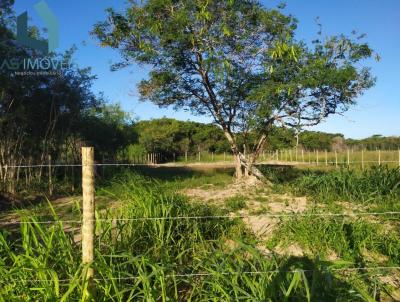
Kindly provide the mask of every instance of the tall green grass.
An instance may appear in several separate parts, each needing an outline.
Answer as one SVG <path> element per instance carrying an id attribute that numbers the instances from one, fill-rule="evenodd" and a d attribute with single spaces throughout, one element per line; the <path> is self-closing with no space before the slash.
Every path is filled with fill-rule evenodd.
<path id="1" fill-rule="evenodd" d="M 275 185 L 275 190 L 286 191 L 287 190 L 299 195 L 306 195 L 311 197 L 318 202 L 345 201 L 361 203 L 392 203 L 393 207 L 400 199 L 400 168 L 390 168 L 387 166 L 374 166 L 364 171 L 348 169 L 333 170 L 329 171 L 307 170 L 303 170 L 287 167 L 280 167 L 276 168 L 270 167 L 263 167 L 263 172 Z"/>
<path id="2" fill-rule="evenodd" d="M 294 182 L 294 187 L 299 194 L 310 194 L 318 200 L 323 201 L 342 200 L 367 203 L 397 198 L 400 198 L 400 168 L 393 169 L 383 166 L 375 166 L 363 172 L 345 169 L 341 170 L 332 171 L 321 175 L 317 174 L 311 174 L 305 175 Z"/>
<path id="3" fill-rule="evenodd" d="M 270 241 L 271 246 L 278 243 L 290 244 L 296 242 L 315 256 L 326 258 L 332 250 L 339 259 L 355 262 L 367 262 L 363 253 L 373 252 L 378 254 L 384 256 L 381 264 L 390 265 L 400 265 L 400 247 L 399 232 L 395 230 L 389 231 L 385 225 L 375 222 L 369 222 L 365 219 L 356 221 L 341 218 L 321 217 L 302 217 L 286 220 L 276 234 L 274 234 L 275 238 Z"/>
<path id="4" fill-rule="evenodd" d="M 109 208 L 106 212 L 97 213 L 95 260 L 93 264 L 95 275 L 93 286 L 93 296 L 88 296 L 88 284 L 83 278 L 86 267 L 80 264 L 81 251 L 79 242 L 75 242 L 72 233 L 59 221 L 49 225 L 40 224 L 40 217 L 25 217 L 19 232 L 11 228 L 0 231 L 0 301 L 213 301 L 337 301 L 365 301 L 358 287 L 328 271 L 329 264 L 322 264 L 311 258 L 264 257 L 254 246 L 255 239 L 239 219 L 177 219 L 173 217 L 220 215 L 220 210 L 209 206 L 191 204 L 186 198 L 173 192 L 170 186 L 166 190 L 159 182 L 126 172 L 101 192 L 119 201 L 124 206 L 116 209 Z M 113 225 L 110 218 L 124 218 Z M 297 269 L 304 269 L 308 271 L 292 272 Z"/>
<path id="5" fill-rule="evenodd" d="M 323 263 L 329 263 L 333 267 L 339 268 L 348 265 L 355 267 L 400 266 L 400 235 L 399 230 L 395 228 L 388 229 L 388 225 L 377 222 L 370 222 L 364 219 L 354 221 L 341 218 L 317 217 L 299 217 L 285 220 L 279 229 L 268 242 L 267 245 L 270 249 L 274 249 L 279 245 L 281 249 L 294 244 L 299 245 L 305 255 L 314 259 L 324 259 Z M 376 277 L 382 275 L 394 276 L 397 271 L 385 270 L 371 270 L 356 274 L 344 273 L 340 279 L 345 280 L 351 284 L 351 290 L 356 290 L 365 301 L 376 301 L 381 294 L 390 294 L 396 289 L 382 282 Z"/>

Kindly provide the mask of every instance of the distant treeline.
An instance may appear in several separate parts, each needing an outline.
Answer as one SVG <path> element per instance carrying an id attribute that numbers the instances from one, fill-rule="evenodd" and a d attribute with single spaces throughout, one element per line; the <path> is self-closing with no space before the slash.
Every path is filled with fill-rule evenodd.
<path id="1" fill-rule="evenodd" d="M 226 139 L 222 130 L 217 126 L 213 124 L 206 124 L 189 121 L 181 121 L 169 118 L 158 119 L 139 121 L 133 124 L 131 130 L 135 135 L 136 141 L 124 149 L 119 155 L 122 158 L 128 158 L 151 152 L 158 153 L 162 153 L 165 158 L 172 158 L 173 154 L 180 155 L 187 153 L 192 154 L 199 152 L 213 152 L 217 153 L 230 152 L 230 146 Z M 400 146 L 400 137 L 384 137 L 380 135 L 375 135 L 369 138 L 357 140 L 353 139 L 345 139 L 343 134 L 335 133 L 336 134 L 312 131 L 304 131 L 299 134 L 298 143 L 295 131 L 289 129 L 275 128 L 269 138 L 266 147 L 266 151 L 281 149 L 300 148 L 307 150 L 315 150 L 340 151 L 349 148 L 356 150 L 366 149 L 367 150 L 397 150 Z M 254 143 L 251 132 L 245 135 L 239 135 L 239 146 L 243 146 L 245 140 L 251 148 Z"/>

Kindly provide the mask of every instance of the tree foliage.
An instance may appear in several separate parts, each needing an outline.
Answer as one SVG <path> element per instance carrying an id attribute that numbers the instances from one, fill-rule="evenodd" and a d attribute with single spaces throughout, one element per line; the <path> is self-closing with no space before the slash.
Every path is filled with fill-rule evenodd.
<path id="1" fill-rule="evenodd" d="M 151 152 L 158 153 L 162 153 L 164 159 L 172 159 L 174 155 L 182 155 L 186 153 L 191 154 L 197 154 L 198 151 L 215 152 L 227 152 L 230 148 L 224 137 L 223 131 L 215 125 L 198 123 L 190 121 L 181 121 L 169 118 L 162 118 L 160 119 L 147 120 L 137 122 L 133 127 L 133 131 L 138 134 L 137 147 L 129 147 L 128 153 L 133 153 L 133 155 L 140 155 Z"/>
<path id="2" fill-rule="evenodd" d="M 316 125 L 330 115 L 346 111 L 363 91 L 372 86 L 374 81 L 368 69 L 359 68 L 359 62 L 372 55 L 372 51 L 366 43 L 341 35 L 329 38 L 325 41 L 315 40 L 312 46 L 295 39 L 296 19 L 286 15 L 278 9 L 266 9 L 256 0 L 235 0 L 225 1 L 207 0 L 171 1 L 149 0 L 138 4 L 133 2 L 122 14 L 110 9 L 107 21 L 97 24 L 93 32 L 100 41 L 101 45 L 119 49 L 124 60 L 113 68 L 123 67 L 135 62 L 150 65 L 152 69 L 148 78 L 140 83 L 139 90 L 143 100 L 148 100 L 160 106 L 172 106 L 178 109 L 187 109 L 196 114 L 211 116 L 223 130 L 235 155 L 240 158 L 237 133 L 259 133 L 258 142 L 253 146 L 252 164 L 261 151 L 272 128 L 277 125 L 295 127 L 301 125 Z"/>
<path id="3" fill-rule="evenodd" d="M 114 150 L 124 146 L 133 141 L 135 137 L 123 131 L 128 122 L 120 116 L 125 114 L 118 108 L 105 106 L 103 98 L 94 94 L 91 89 L 95 77 L 91 73 L 90 68 L 80 68 L 75 65 L 59 70 L 57 75 L 36 73 L 32 75 L 19 75 L 7 68 L 7 60 L 21 61 L 27 58 L 37 59 L 41 54 L 32 49 L 17 44 L 13 30 L 13 13 L 11 5 L 13 1 L 1 2 L 0 27 L 0 165 L 0 191 L 5 190 L 14 194 L 17 181 L 23 177 L 27 180 L 40 179 L 48 170 L 40 166 L 48 163 L 48 156 L 52 157 L 52 162 L 65 162 L 72 163 L 79 160 L 80 148 L 86 142 L 90 142 L 97 147 L 97 154 L 106 152 L 114 154 Z M 66 61 L 72 58 L 75 49 L 72 48 L 64 53 L 59 54 L 55 53 L 48 55 L 53 59 Z M 30 164 L 40 165 L 38 169 L 19 169 L 14 166 Z"/>

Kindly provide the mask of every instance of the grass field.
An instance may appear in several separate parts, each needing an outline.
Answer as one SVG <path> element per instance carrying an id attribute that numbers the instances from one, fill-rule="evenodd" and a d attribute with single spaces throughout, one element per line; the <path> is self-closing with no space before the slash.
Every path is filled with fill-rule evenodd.
<path id="1" fill-rule="evenodd" d="M 61 208 L 57 202 L 45 203 L 24 210 L 12 211 L 3 214 L 0 236 L 0 301 L 187 301 L 395 301 L 400 299 L 400 270 L 395 268 L 400 266 L 400 226 L 398 214 L 373 215 L 357 215 L 357 213 L 400 212 L 400 170 L 386 167 L 374 167 L 365 171 L 341 169 L 329 171 L 315 169 L 263 166 L 262 171 L 273 184 L 253 183 L 235 183 L 232 177 L 233 169 L 212 169 L 176 167 L 142 167 L 121 170 L 97 188 L 97 214 L 95 260 L 95 279 L 90 289 L 83 278 L 86 267 L 81 265 L 79 226 L 81 215 L 79 197 L 72 197 Z M 19 228 L 7 222 L 12 215 L 14 221 L 22 221 Z M 44 224 L 49 220 L 56 220 L 50 224 Z"/>

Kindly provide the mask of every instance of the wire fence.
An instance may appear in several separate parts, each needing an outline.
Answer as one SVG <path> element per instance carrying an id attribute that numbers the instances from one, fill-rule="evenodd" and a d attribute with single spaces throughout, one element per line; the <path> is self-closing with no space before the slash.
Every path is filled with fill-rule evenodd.
<path id="1" fill-rule="evenodd" d="M 63 167 L 82 167 L 83 203 L 83 215 L 81 220 L 18 220 L 18 218 L 8 219 L 0 219 L 0 225 L 41 224 L 71 224 L 90 225 L 94 231 L 94 224 L 102 222 L 126 222 L 143 221 L 166 220 L 210 220 L 233 219 L 263 218 L 261 217 L 276 218 L 313 217 L 348 217 L 383 216 L 395 216 L 400 215 L 399 211 L 373 212 L 333 213 L 301 212 L 268 213 L 241 215 L 231 215 L 185 216 L 146 217 L 128 218 L 94 218 L 94 214 L 86 215 L 88 199 L 94 198 L 94 179 L 95 175 L 94 170 L 96 166 L 102 167 L 113 166 L 144 166 L 157 163 L 152 160 L 146 163 L 97 163 L 91 158 L 89 163 L 82 162 L 81 164 L 65 164 L 61 163 L 53 164 L 1 166 L 4 169 L 10 168 Z M 261 274 L 311 272 L 314 270 L 301 270 L 297 269 L 285 271 L 279 270 L 257 271 L 219 272 L 198 272 L 183 274 L 165 274 L 164 277 L 188 277 L 205 276 L 226 275 L 236 275 L 240 274 L 249 275 Z M 331 272 L 387 270 L 395 270 L 400 269 L 398 266 L 379 266 L 375 267 L 328 268 L 325 270 Z M 357 163 L 365 164 L 377 162 L 372 160 L 364 160 L 364 154 L 361 161 L 357 160 L 350 161 L 349 152 L 347 152 L 347 161 L 339 161 L 337 154 L 334 161 L 329 161 L 327 153 L 325 151 L 325 159 L 322 163 L 333 165 Z M 103 278 L 90 278 L 98 282 L 116 280 L 131 280 L 139 278 L 139 276 L 127 276 L 129 277 Z M 270 161 L 279 161 L 279 152 L 272 152 L 266 156 L 264 153 L 263 158 Z M 24 280 L 18 279 L 18 281 L 37 282 L 54 282 L 54 279 L 28 279 Z M 389 163 L 400 163 L 400 151 L 398 160 L 385 160 L 379 157 L 378 164 Z M 90 240 L 86 244 L 94 248 L 93 238 L 89 239 L 85 236 L 85 232 L 82 232 L 82 245 L 85 241 Z M 316 151 L 316 162 L 311 162 L 311 155 L 309 162 L 302 161 L 299 163 L 320 164 L 318 154 Z M 70 278 L 68 279 L 57 279 L 57 282 L 70 282 L 76 279 Z M 157 159 L 156 155 L 153 156 L 149 155 L 148 158 Z M 93 258 L 89 261 L 82 261 L 83 264 L 90 262 Z M 29 270 L 31 268 L 17 268 Z M 301 156 L 304 160 L 304 151 Z M 8 281 L 0 280 L 0 283 Z M 41 268 L 44 270 L 52 268 Z M 226 153 L 223 158 L 226 160 Z M 40 218 L 38 215 L 35 219 Z"/>
<path id="2" fill-rule="evenodd" d="M 271 213 L 248 215 L 237 215 L 193 216 L 177 216 L 155 217 L 122 218 L 109 218 L 85 219 L 89 222 L 120 222 L 141 221 L 164 220 L 206 220 L 237 219 L 260 218 L 282 218 L 305 217 L 350 217 L 373 216 L 381 216 L 400 215 L 400 212 L 396 211 L 389 211 L 385 212 L 363 212 L 341 213 L 304 213 L 300 212 L 296 213 Z M 18 221 L 6 219 L 0 219 L 0 225 L 32 224 L 40 224 L 67 223 L 81 224 L 83 220 L 62 220 L 30 221 Z M 41 216 L 36 216 L 34 217 L 38 218 Z M 44 216 L 48 218 L 48 215 Z"/>
<path id="3" fill-rule="evenodd" d="M 261 152 L 257 158 L 256 163 L 263 164 L 274 164 L 289 163 L 292 165 L 326 165 L 339 167 L 357 165 L 363 168 L 367 165 L 377 165 L 388 164 L 400 167 L 400 150 L 360 150 L 348 149 L 332 151 L 328 150 L 308 150 L 300 148 L 294 149 L 283 149 Z M 170 162 L 183 163 L 229 163 L 234 162 L 234 155 L 230 152 L 216 152 L 200 151 L 197 153 L 177 153 L 168 158 Z M 253 155 L 243 152 L 244 156 L 249 159 Z"/>
<path id="4" fill-rule="evenodd" d="M 183 278 L 196 277 L 219 276 L 226 276 L 249 275 L 266 275 L 271 274 L 292 273 L 290 274 L 299 273 L 309 273 L 314 272 L 318 270 L 316 269 L 314 270 L 306 269 L 282 270 L 274 269 L 276 270 L 252 271 L 233 271 L 229 272 L 225 271 L 221 272 L 220 271 L 210 272 L 183 273 L 177 274 L 161 274 L 166 278 Z M 400 266 L 378 266 L 374 267 L 361 267 L 339 268 L 322 268 L 317 271 L 327 273 L 338 272 L 359 272 L 378 271 L 399 270 Z M 77 279 L 78 278 L 65 278 L 63 279 L 18 279 L 18 282 L 32 282 L 34 283 L 49 282 L 68 283 Z M 92 280 L 97 282 L 118 281 L 123 281 L 136 280 L 142 278 L 139 276 L 129 276 L 125 277 L 103 278 L 93 278 Z M 29 270 L 54 270 L 51 268 L 26 268 Z M 0 283 L 8 282 L 4 280 L 0 280 Z"/>
<path id="5" fill-rule="evenodd" d="M 303 164 L 308 165 L 332 166 L 339 167 L 348 166 L 348 167 L 356 165 L 359 166 L 363 169 L 368 165 L 380 165 L 387 164 L 400 167 L 400 150 L 378 150 L 374 151 L 368 150 L 355 150 L 349 149 L 340 151 L 316 150 L 312 151 L 300 149 L 290 149 L 288 150 L 279 150 L 268 152 L 266 157 L 264 152 L 262 158 L 274 161 L 278 161 L 287 162 L 299 165 Z"/>
<path id="6" fill-rule="evenodd" d="M 295 165 L 307 164 L 316 165 L 328 165 L 333 166 L 354 165 L 375 164 L 379 165 L 384 164 L 396 164 L 400 167 L 400 150 L 388 150 L 366 151 L 362 150 L 356 151 L 350 149 L 342 151 L 326 151 L 315 150 L 313 151 L 301 149 L 283 149 L 285 150 L 265 151 L 258 156 L 256 163 L 276 164 L 278 162 L 291 163 Z M 189 154 L 173 153 L 173 156 L 160 153 L 149 153 L 136 157 L 132 157 L 124 161 L 108 163 L 106 161 L 100 162 L 95 161 L 93 166 L 98 167 L 138 166 L 146 166 L 158 164 L 178 163 L 182 164 L 187 163 L 234 163 L 234 155 L 230 152 L 217 153 L 204 151 L 196 154 Z M 0 164 L 0 169 L 5 170 L 9 169 L 32 168 L 83 167 L 81 163 L 53 163 L 49 163 L 9 165 L 5 164 Z M 253 155 L 244 153 L 244 156 L 249 159 Z"/>

